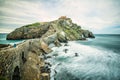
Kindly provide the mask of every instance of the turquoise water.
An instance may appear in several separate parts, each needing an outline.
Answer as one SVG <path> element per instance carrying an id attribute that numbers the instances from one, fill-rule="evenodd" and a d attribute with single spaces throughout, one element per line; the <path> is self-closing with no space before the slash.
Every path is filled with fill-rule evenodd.
<path id="1" fill-rule="evenodd" d="M 70 46 L 64 46 L 64 44 L 60 47 L 53 47 L 53 52 L 50 54 L 47 55 L 51 56 L 55 54 L 59 54 L 58 55 L 57 57 L 53 57 L 49 59 L 45 60 L 52 63 L 52 65 L 51 70 L 52 68 L 51 76 L 51 80 L 120 80 L 120 36 L 118 35 L 96 35 L 96 38 L 94 39 L 90 39 L 87 41 L 69 41 L 68 44 Z M 66 53 L 65 54 L 64 49 L 68 49 L 68 52 Z M 76 58 L 75 53 L 78 53 L 78 55 Z M 57 75 L 56 73 L 57 71 Z"/>
<path id="2" fill-rule="evenodd" d="M 17 44 L 25 40 L 6 40 L 7 34 L 8 33 L 0 33 L 0 44 L 11 44 L 12 45 L 16 43 Z"/>
<path id="3" fill-rule="evenodd" d="M 117 35 L 107 34 L 99 34 L 95 35 L 97 37 L 94 39 L 90 39 L 87 41 L 77 41 L 76 43 L 80 44 L 78 43 L 85 45 L 91 46 L 94 47 L 98 47 L 96 48 L 100 47 L 98 48 L 103 48 L 116 52 L 116 53 L 120 53 L 120 35 L 116 34 Z"/>

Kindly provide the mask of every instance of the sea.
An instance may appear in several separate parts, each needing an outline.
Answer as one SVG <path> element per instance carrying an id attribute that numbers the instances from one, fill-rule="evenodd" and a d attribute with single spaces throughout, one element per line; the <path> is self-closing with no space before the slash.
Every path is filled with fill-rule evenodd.
<path id="1" fill-rule="evenodd" d="M 52 48 L 53 52 L 50 54 L 47 55 L 49 56 L 53 56 L 53 57 L 46 60 L 46 61 L 51 63 L 52 64 L 51 71 L 51 80 L 120 80 L 120 35 L 108 34 L 96 34 L 95 37 L 97 38 L 93 39 L 89 39 L 85 41 L 70 41 L 68 42 L 68 46 L 65 46 L 64 42 L 61 47 L 54 47 Z M 67 51 L 64 50 L 66 49 Z M 77 57 L 76 55 L 77 53 Z"/>
<path id="2" fill-rule="evenodd" d="M 0 33 L 0 44 L 10 44 L 11 45 L 18 44 L 24 41 L 25 40 L 7 40 L 6 38 L 8 33 Z"/>
<path id="3" fill-rule="evenodd" d="M 120 80 L 120 35 L 116 34 L 96 34 L 95 37 L 97 38 L 93 39 L 88 39 L 84 41 L 69 41 L 67 44 L 67 46 L 64 45 L 67 43 L 62 43 L 62 46 L 58 47 L 51 47 L 53 51 L 49 54 L 46 56 L 51 56 L 51 58 L 49 58 L 44 61 L 49 62 L 53 65 L 49 68 L 51 68 L 50 80 Z M 0 34 L 0 44 L 10 44 L 19 43 L 23 41 L 24 40 L 6 40 L 6 38 L 7 34 Z"/>

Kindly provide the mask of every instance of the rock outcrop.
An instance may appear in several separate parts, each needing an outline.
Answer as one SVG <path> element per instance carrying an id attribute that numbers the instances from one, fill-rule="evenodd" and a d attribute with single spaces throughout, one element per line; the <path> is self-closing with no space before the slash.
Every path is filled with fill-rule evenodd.
<path id="1" fill-rule="evenodd" d="M 32 40 L 28 40 L 24 42 L 19 44 L 15 47 L 11 47 L 6 49 L 6 48 L 1 50 L 0 53 L 0 78 L 1 76 L 7 78 L 8 80 L 49 80 L 50 78 L 50 74 L 46 72 L 41 72 L 42 67 L 46 66 L 45 65 L 44 58 L 42 56 L 47 53 L 50 53 L 52 51 L 49 47 L 43 40 L 39 39 L 36 39 Z M 46 77 L 44 74 L 48 75 Z M 47 77 L 47 79 L 45 78 Z"/>
<path id="2" fill-rule="evenodd" d="M 10 46 L 9 44 L 0 44 L 0 48 L 4 48 Z"/>
<path id="3" fill-rule="evenodd" d="M 47 66 L 48 69 L 46 69 L 44 58 L 45 60 L 46 58 L 45 54 L 52 52 L 51 47 L 50 49 L 50 44 L 53 44 L 58 47 L 61 46 L 61 42 L 67 43 L 68 40 L 82 40 L 88 38 L 94 38 L 94 37 L 93 33 L 87 30 L 85 30 L 81 29 L 81 27 L 74 23 L 71 22 L 73 21 L 69 18 L 66 18 L 64 15 L 57 20 L 49 22 L 37 23 L 32 24 L 28 25 L 18 28 L 14 31 L 9 34 L 8 33 L 7 39 L 11 40 L 22 39 L 28 39 L 21 43 L 20 43 L 13 47 L 11 46 L 6 48 L 2 48 L 0 51 L 0 78 L 2 75 L 2 79 L 4 76 L 6 80 L 6 78 L 9 80 L 50 80 L 50 70 Z M 33 38 L 37 38 L 38 39 L 33 39 Z"/>
<path id="4" fill-rule="evenodd" d="M 91 31 L 81 29 L 81 27 L 74 23 L 72 21 L 70 18 L 65 18 L 67 17 L 63 16 L 61 17 L 57 20 L 49 22 L 39 22 L 32 24 L 26 25 L 16 29 L 16 30 L 7 35 L 7 39 L 9 40 L 12 39 L 12 40 L 16 39 L 14 40 L 19 39 L 27 39 L 40 38 L 44 36 L 44 37 L 48 36 L 52 34 L 57 34 L 58 38 L 58 40 L 60 40 L 62 42 L 66 41 L 65 42 L 67 41 L 65 40 L 82 40 L 84 38 L 95 38 L 92 32 L 89 32 Z"/>

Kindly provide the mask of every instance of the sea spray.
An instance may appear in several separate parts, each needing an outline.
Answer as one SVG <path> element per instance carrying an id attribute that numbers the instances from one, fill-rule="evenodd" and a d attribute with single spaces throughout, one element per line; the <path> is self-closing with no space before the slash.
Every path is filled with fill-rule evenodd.
<path id="1" fill-rule="evenodd" d="M 103 48 L 92 47 L 87 45 L 83 45 L 79 44 L 74 41 L 72 41 L 67 44 L 70 46 L 64 46 L 64 44 L 60 47 L 56 47 L 52 48 L 53 50 L 54 51 L 50 54 L 48 55 L 58 54 L 58 56 L 52 58 L 47 60 L 47 61 L 51 62 L 53 66 L 51 68 L 53 69 L 52 73 L 51 80 L 57 79 L 55 80 L 119 80 L 120 78 L 120 55 L 113 52 L 109 50 L 107 50 Z M 68 49 L 68 52 L 66 53 L 65 54 L 64 49 Z M 78 55 L 76 58 L 75 53 L 78 53 Z M 55 69 L 57 73 L 54 72 Z M 61 65 L 58 65 L 59 64 Z"/>

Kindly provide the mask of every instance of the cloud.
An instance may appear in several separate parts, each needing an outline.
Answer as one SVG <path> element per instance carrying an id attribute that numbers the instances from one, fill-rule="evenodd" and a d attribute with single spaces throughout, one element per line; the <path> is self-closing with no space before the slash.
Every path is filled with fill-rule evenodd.
<path id="1" fill-rule="evenodd" d="M 120 24 L 120 19 L 119 21 L 120 15 L 120 1 L 108 0 L 90 0 L 92 1 L 86 0 L 61 0 L 63 1 L 62 3 L 56 11 L 58 15 L 58 16 L 62 15 L 66 14 L 65 15 L 69 16 L 74 19 L 74 21 L 81 25 L 86 27 L 87 29 L 88 27 L 92 29 L 92 28 L 97 29 L 103 29 L 103 28 L 118 24 L 119 22 Z"/>
<path id="2" fill-rule="evenodd" d="M 16 0 L 13 1 L 9 0 L 3 1 L 5 0 L 1 1 L 0 6 L 0 33 L 2 30 L 2 32 L 6 31 L 4 32 L 8 31 L 6 32 L 13 30 L 18 27 L 28 24 L 40 21 L 46 21 L 49 17 L 49 13 L 44 9 L 43 4 L 39 3 L 36 3 L 23 0 L 18 0 L 20 1 Z M 11 30 L 8 30 L 8 26 L 9 28 Z"/>
<path id="3" fill-rule="evenodd" d="M 10 28 L 8 29 L 4 28 L 6 29 L 0 28 L 0 33 L 8 33 L 14 31 Z"/>
<path id="4" fill-rule="evenodd" d="M 46 11 L 43 7 L 41 3 L 34 3 L 27 1 L 29 2 L 25 1 L 21 1 L 15 0 L 14 2 L 8 1 L 6 3 L 4 7 L 0 7 L 0 11 L 4 13 L 5 16 L 19 17 L 24 18 L 24 17 L 28 17 L 32 19 L 33 18 L 37 18 L 40 17 L 38 18 L 42 17 L 42 14 L 45 18 L 45 16 L 48 17 L 48 13 Z M 29 20 L 28 18 L 27 20 Z"/>
<path id="5" fill-rule="evenodd" d="M 7 0 L 1 0 L 0 5 L 0 26 L 2 26 L 7 25 L 12 27 L 13 24 L 14 28 L 22 26 L 22 25 L 36 22 L 41 21 L 49 21 L 54 20 L 58 18 L 63 15 L 67 15 L 66 16 L 71 18 L 73 21 L 74 22 L 82 26 L 82 28 L 86 29 L 90 29 L 90 30 L 95 32 L 96 34 L 96 30 L 99 31 L 101 31 L 112 26 L 120 25 L 120 1 L 118 0 L 117 1 L 113 0 L 90 0 L 92 1 L 86 0 L 28 0 L 13 0 L 15 1 Z"/>

